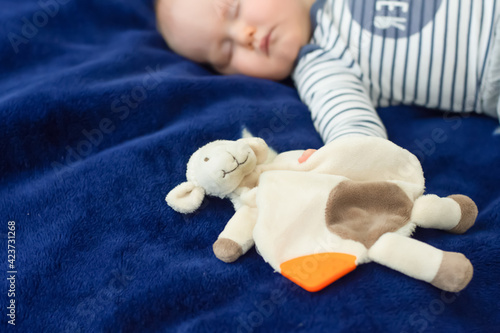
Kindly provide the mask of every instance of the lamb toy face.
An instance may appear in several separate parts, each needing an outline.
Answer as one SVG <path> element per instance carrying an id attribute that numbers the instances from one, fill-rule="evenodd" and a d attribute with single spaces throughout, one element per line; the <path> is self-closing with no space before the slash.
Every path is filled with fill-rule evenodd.
<path id="1" fill-rule="evenodd" d="M 187 166 L 187 181 L 173 189 L 166 197 L 167 203 L 178 212 L 191 212 L 198 208 L 205 194 L 231 198 L 236 211 L 212 247 L 216 257 L 225 262 L 234 262 L 255 244 L 259 253 L 275 270 L 307 290 L 318 291 L 362 264 L 373 261 L 420 280 L 426 281 L 443 290 L 457 292 L 466 287 L 472 277 L 473 269 L 469 260 L 461 253 L 442 251 L 410 237 L 416 227 L 435 228 L 462 234 L 473 225 L 477 215 L 477 207 L 471 199 L 462 195 L 453 195 L 443 198 L 430 194 L 424 195 L 424 178 L 420 163 L 413 154 L 384 139 L 369 137 L 349 137 L 334 141 L 315 151 L 293 151 L 280 154 L 271 160 L 266 159 L 268 148 L 263 140 L 255 138 L 209 143 L 193 154 Z"/>
<path id="2" fill-rule="evenodd" d="M 205 195 L 205 194 L 222 198 L 226 197 L 237 189 L 240 185 L 244 178 L 254 171 L 258 163 L 262 163 L 267 158 L 268 148 L 265 142 L 259 138 L 245 138 L 236 141 L 218 140 L 209 143 L 197 150 L 188 161 L 186 174 L 187 182 L 182 183 L 172 190 L 166 198 L 167 203 L 177 211 L 184 213 L 190 213 L 198 209 Z"/>

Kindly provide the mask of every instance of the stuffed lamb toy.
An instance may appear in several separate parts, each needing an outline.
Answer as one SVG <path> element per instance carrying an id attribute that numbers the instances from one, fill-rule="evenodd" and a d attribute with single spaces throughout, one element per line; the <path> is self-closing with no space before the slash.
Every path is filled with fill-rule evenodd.
<path id="1" fill-rule="evenodd" d="M 416 226 L 446 230 L 453 233 L 464 233 L 473 225 L 477 216 L 477 207 L 471 199 L 462 195 L 453 195 L 443 198 L 431 194 L 423 195 L 425 189 L 423 171 L 417 158 L 408 151 L 384 139 L 369 137 L 347 137 L 331 142 L 318 150 L 292 151 L 276 155 L 262 139 L 253 137 L 232 141 L 220 140 L 209 143 L 195 152 L 187 164 L 186 181 L 170 191 L 166 198 L 167 203 L 175 210 L 182 213 L 190 213 L 199 208 L 205 195 L 230 198 L 236 211 L 212 247 L 215 254 L 223 262 L 233 262 L 246 252 L 255 244 L 259 253 L 275 270 L 307 290 L 318 291 L 363 263 L 376 262 L 447 291 L 456 292 L 466 287 L 472 277 L 473 268 L 469 260 L 461 253 L 443 251 L 410 237 Z"/>

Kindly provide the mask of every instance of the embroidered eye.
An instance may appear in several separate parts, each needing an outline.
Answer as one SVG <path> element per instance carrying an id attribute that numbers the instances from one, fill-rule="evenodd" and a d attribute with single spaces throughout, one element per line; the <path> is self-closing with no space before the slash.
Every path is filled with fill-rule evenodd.
<path id="1" fill-rule="evenodd" d="M 205 162 L 208 162 L 209 160 L 208 156 L 207 158 L 206 156 L 204 159 Z"/>

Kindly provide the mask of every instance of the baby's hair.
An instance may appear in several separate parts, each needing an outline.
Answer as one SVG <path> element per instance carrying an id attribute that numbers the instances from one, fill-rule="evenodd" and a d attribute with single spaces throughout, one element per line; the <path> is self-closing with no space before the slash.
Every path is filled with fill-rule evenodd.
<path id="1" fill-rule="evenodd" d="M 154 9 L 156 18 L 156 28 L 162 37 L 168 48 L 172 51 L 178 53 L 172 47 L 171 40 L 167 37 L 172 30 L 168 23 L 170 23 L 175 19 L 172 15 L 173 6 L 174 0 L 153 0 Z M 221 74 L 214 67 L 212 64 L 205 62 L 201 62 L 193 60 L 208 70 L 216 74 Z M 167 20 L 160 20 L 159 17 L 160 14 L 159 9 L 160 4 L 168 6 L 166 10 Z"/>
<path id="2" fill-rule="evenodd" d="M 156 28 L 169 48 L 173 51 L 177 53 L 172 47 L 171 41 L 171 36 L 174 28 L 170 25 L 174 22 L 179 20 L 175 17 L 173 13 L 176 2 L 181 0 L 154 0 L 154 7 L 156 18 Z M 160 12 L 162 12 L 163 18 L 164 19 L 160 20 Z M 160 11 L 160 4 L 163 7 Z"/>

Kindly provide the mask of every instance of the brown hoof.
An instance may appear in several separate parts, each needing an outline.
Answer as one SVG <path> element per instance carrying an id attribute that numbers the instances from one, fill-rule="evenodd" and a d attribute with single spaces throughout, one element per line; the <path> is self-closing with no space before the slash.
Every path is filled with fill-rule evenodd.
<path id="1" fill-rule="evenodd" d="M 243 253 L 242 249 L 240 245 L 234 241 L 226 238 L 219 238 L 213 245 L 213 250 L 217 258 L 227 263 L 233 262 L 239 258 Z"/>
<path id="2" fill-rule="evenodd" d="M 450 195 L 448 197 L 454 200 L 459 204 L 461 211 L 461 219 L 457 225 L 452 229 L 448 231 L 456 234 L 461 234 L 465 233 L 468 229 L 474 225 L 476 218 L 478 214 L 478 210 L 476 204 L 469 197 L 462 195 Z"/>
<path id="3" fill-rule="evenodd" d="M 432 285 L 443 290 L 451 292 L 457 292 L 463 290 L 468 284 L 472 278 L 473 274 L 473 267 L 469 260 L 461 253 L 451 252 L 443 252 L 443 258 L 440 267 L 436 276 L 431 282 Z"/>

